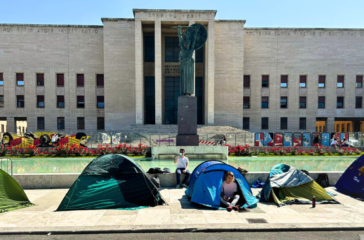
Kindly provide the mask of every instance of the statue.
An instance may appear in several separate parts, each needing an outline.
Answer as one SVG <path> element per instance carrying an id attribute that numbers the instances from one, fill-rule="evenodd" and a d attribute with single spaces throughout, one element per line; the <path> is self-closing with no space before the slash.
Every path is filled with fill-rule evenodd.
<path id="1" fill-rule="evenodd" d="M 187 27 L 187 29 L 183 34 L 181 30 L 182 26 L 178 26 L 179 45 L 181 49 L 179 55 L 179 62 L 181 67 L 180 78 L 180 86 L 181 95 L 185 95 L 190 96 L 194 93 L 194 59 L 192 58 L 194 50 L 200 49 L 205 43 L 207 39 L 207 31 L 205 27 L 201 24 L 197 23 Z"/>

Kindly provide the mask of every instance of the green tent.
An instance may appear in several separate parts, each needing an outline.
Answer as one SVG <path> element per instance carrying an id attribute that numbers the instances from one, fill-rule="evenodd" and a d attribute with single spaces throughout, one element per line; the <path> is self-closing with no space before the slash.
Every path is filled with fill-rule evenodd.
<path id="1" fill-rule="evenodd" d="M 21 186 L 17 183 L 15 179 L 10 176 L 9 174 L 4 171 L 0 169 L 0 212 L 10 211 L 13 210 L 30 206 L 34 205 L 29 201 L 29 200 L 27 196 Z"/>
<path id="2" fill-rule="evenodd" d="M 158 190 L 148 178 L 142 168 L 136 162 L 124 155 L 116 154 L 108 154 L 94 159 L 84 170 L 75 182 L 68 192 L 56 211 L 96 209 L 125 209 L 132 210 L 152 206 L 163 205 L 165 202 Z"/>
<path id="3" fill-rule="evenodd" d="M 265 202 L 274 201 L 279 206 L 283 206 L 287 204 L 298 203 L 311 203 L 314 195 L 317 203 L 339 203 L 331 196 L 317 183 L 309 176 L 293 167 L 283 164 L 277 164 L 270 170 L 270 175 L 266 181 L 261 192 L 257 195 L 261 202 Z"/>

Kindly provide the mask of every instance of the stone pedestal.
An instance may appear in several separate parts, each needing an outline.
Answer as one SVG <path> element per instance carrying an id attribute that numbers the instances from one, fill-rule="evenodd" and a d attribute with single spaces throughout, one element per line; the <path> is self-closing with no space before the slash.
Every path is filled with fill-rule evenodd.
<path id="1" fill-rule="evenodd" d="M 197 134 L 197 98 L 192 96 L 180 96 L 178 99 L 178 115 L 177 120 L 178 128 L 178 132 L 176 144 L 178 146 L 199 146 L 199 138 Z"/>

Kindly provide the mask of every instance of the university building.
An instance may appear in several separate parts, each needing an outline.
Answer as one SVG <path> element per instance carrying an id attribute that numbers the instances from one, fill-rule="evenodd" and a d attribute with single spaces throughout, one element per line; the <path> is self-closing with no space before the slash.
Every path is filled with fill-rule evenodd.
<path id="1" fill-rule="evenodd" d="M 0 132 L 8 131 L 13 132 L 25 127 L 29 132 L 40 131 L 96 131 L 119 130 L 131 125 L 149 125 L 153 128 L 163 125 L 177 124 L 177 102 L 180 86 L 179 49 L 176 25 L 186 26 L 196 23 L 204 24 L 208 32 L 208 40 L 203 48 L 195 52 L 195 95 L 198 100 L 198 124 L 231 126 L 253 132 L 297 132 L 324 131 L 329 132 L 364 131 L 363 86 L 364 64 L 364 29 L 244 28 L 245 20 L 216 20 L 216 10 L 165 10 L 133 9 L 134 18 L 102 18 L 102 26 L 62 25 L 0 24 Z"/>

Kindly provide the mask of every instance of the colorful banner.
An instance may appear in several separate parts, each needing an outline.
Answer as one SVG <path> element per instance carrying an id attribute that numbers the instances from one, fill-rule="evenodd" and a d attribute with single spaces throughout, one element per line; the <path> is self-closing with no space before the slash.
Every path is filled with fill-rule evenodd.
<path id="1" fill-rule="evenodd" d="M 283 133 L 274 133 L 274 146 L 281 146 L 279 147 L 283 146 Z"/>
<path id="2" fill-rule="evenodd" d="M 304 133 L 302 134 L 303 136 L 302 146 L 306 147 L 311 146 L 311 134 L 309 133 Z"/>
<path id="3" fill-rule="evenodd" d="M 330 133 L 322 133 L 321 136 L 321 143 L 324 147 L 325 146 L 329 147 L 330 145 Z"/>
<path id="4" fill-rule="evenodd" d="M 283 144 L 285 147 L 289 147 L 292 146 L 292 133 L 284 133 Z"/>
<path id="5" fill-rule="evenodd" d="M 296 147 L 301 146 L 302 146 L 302 133 L 294 133 L 293 136 L 293 146 L 298 146 Z"/>

